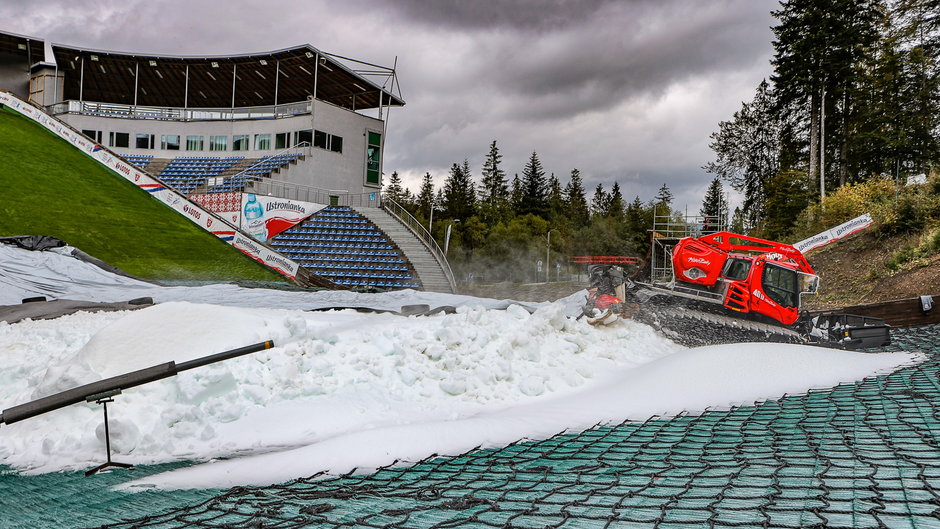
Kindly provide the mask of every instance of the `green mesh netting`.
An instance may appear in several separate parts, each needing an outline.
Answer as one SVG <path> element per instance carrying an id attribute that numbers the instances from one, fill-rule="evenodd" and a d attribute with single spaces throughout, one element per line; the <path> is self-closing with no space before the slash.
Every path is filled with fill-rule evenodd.
<path id="1" fill-rule="evenodd" d="M 165 511 L 169 493 L 153 493 L 154 506 L 128 505 L 123 517 L 135 519 L 106 525 L 111 528 L 295 528 L 299 527 L 490 528 L 721 528 L 730 527 L 803 528 L 940 528 L 940 325 L 894 331 L 892 350 L 924 351 L 931 355 L 928 361 L 886 376 L 728 410 L 598 428 L 581 433 L 560 435 L 540 442 L 521 442 L 499 450 L 477 450 L 457 457 L 428 459 L 410 467 L 386 468 L 368 475 L 319 476 L 270 487 L 236 488 L 193 505 Z M 93 523 L 117 521 L 117 503 L 113 503 Z"/>

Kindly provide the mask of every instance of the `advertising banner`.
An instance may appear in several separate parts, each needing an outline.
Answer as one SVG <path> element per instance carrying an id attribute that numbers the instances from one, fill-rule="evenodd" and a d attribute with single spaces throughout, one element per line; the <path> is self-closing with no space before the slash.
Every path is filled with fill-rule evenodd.
<path id="1" fill-rule="evenodd" d="M 855 233 L 872 225 L 873 221 L 870 214 L 866 213 L 849 221 L 799 242 L 792 245 L 798 250 L 804 253 L 817 248 L 824 246 Z"/>
<path id="2" fill-rule="evenodd" d="M 103 165 L 113 170 L 123 177 L 207 231 L 234 246 L 254 259 L 278 271 L 292 279 L 296 276 L 298 264 L 259 244 L 245 244 L 249 239 L 239 234 L 236 228 L 238 221 L 231 223 L 168 187 L 158 180 L 117 156 L 111 154 L 104 148 L 33 106 L 6 92 L 0 91 L 0 103 L 35 121 L 81 150 Z"/>
<path id="3" fill-rule="evenodd" d="M 240 226 L 241 222 L 241 215 L 242 193 L 236 192 L 228 192 L 224 193 L 210 193 L 198 195 L 191 195 L 190 199 L 229 222 L 234 226 Z"/>
<path id="4" fill-rule="evenodd" d="M 326 207 L 325 205 L 279 198 L 248 193 L 242 193 L 240 229 L 256 239 L 263 242 L 299 223 L 314 213 Z"/>

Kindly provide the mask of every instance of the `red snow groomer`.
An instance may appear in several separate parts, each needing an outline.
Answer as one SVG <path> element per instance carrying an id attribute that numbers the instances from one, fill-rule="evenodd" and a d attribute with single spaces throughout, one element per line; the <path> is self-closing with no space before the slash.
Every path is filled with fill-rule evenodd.
<path id="1" fill-rule="evenodd" d="M 680 293 L 684 291 L 698 299 L 720 302 L 725 308 L 738 312 L 759 314 L 785 325 L 794 324 L 800 317 L 801 295 L 817 293 L 819 279 L 801 252 L 790 245 L 723 231 L 699 237 L 681 238 L 672 251 L 672 264 L 676 283 L 673 290 Z"/>
<path id="2" fill-rule="evenodd" d="M 626 281 L 627 303 L 636 303 L 641 307 L 636 318 L 668 331 L 669 336 L 691 345 L 739 340 L 786 341 L 852 348 L 877 347 L 890 343 L 889 326 L 879 319 L 845 314 L 828 314 L 812 316 L 801 310 L 803 295 L 817 293 L 820 280 L 802 253 L 791 245 L 723 231 L 697 236 L 674 237 L 664 236 L 654 230 L 647 280 Z"/>

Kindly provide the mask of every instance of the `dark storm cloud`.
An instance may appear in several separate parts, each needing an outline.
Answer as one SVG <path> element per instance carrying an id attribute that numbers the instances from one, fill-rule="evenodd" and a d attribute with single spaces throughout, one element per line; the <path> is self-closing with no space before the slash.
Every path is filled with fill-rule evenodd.
<path id="1" fill-rule="evenodd" d="M 392 3 L 390 7 L 401 11 L 403 17 L 413 21 L 437 27 L 442 26 L 459 31 L 485 29 L 503 27 L 518 30 L 549 31 L 574 25 L 591 18 L 604 6 L 626 3 L 621 0 L 509 0 L 476 2 L 460 0 L 403 0 Z M 656 0 L 632 2 L 637 9 L 643 9 L 645 5 L 653 4 Z"/>
<path id="2" fill-rule="evenodd" d="M 273 50 L 308 43 L 322 50 L 389 66 L 398 58 L 398 73 L 407 105 L 390 113 L 385 162 L 386 172 L 399 171 L 414 189 L 420 176 L 429 170 L 441 182 L 451 164 L 468 158 L 477 176 L 488 144 L 497 139 L 504 156 L 504 168 L 510 176 L 520 171 L 530 153 L 537 150 L 546 168 L 566 181 L 572 167 L 580 168 L 589 189 L 618 180 L 626 195 L 649 199 L 664 182 L 693 209 L 710 178 L 699 168 L 710 159 L 707 136 L 747 100 L 761 79 L 769 74 L 771 10 L 779 6 L 775 0 L 510 0 L 495 1 L 413 0 L 282 1 L 262 5 L 255 1 L 103 0 L 91 3 L 57 0 L 3 0 L 0 4 L 0 28 L 69 45 L 119 51 L 190 55 L 239 54 Z"/>

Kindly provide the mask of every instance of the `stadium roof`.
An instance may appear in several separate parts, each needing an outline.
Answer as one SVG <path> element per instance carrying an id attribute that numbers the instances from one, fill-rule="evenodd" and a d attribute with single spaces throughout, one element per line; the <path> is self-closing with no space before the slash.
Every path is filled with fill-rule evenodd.
<path id="1" fill-rule="evenodd" d="M 5 53 L 19 55 L 26 58 L 29 65 L 43 61 L 45 57 L 44 45 L 44 40 L 32 37 L 9 33 L 4 33 L 0 32 L 0 53 Z"/>
<path id="2" fill-rule="evenodd" d="M 307 44 L 277 51 L 240 55 L 218 56 L 176 56 L 135 54 L 111 51 L 83 49 L 54 44 L 52 48 L 59 73 L 65 73 L 64 97 L 68 99 L 145 106 L 204 108 L 251 107 L 304 101 L 312 97 L 346 108 L 356 110 L 405 105 L 400 96 L 393 95 L 388 87 L 398 86 L 394 69 L 375 65 L 322 52 Z M 384 86 L 378 85 L 367 77 L 379 77 Z M 353 63 L 364 68 L 352 69 L 343 63 Z"/>

